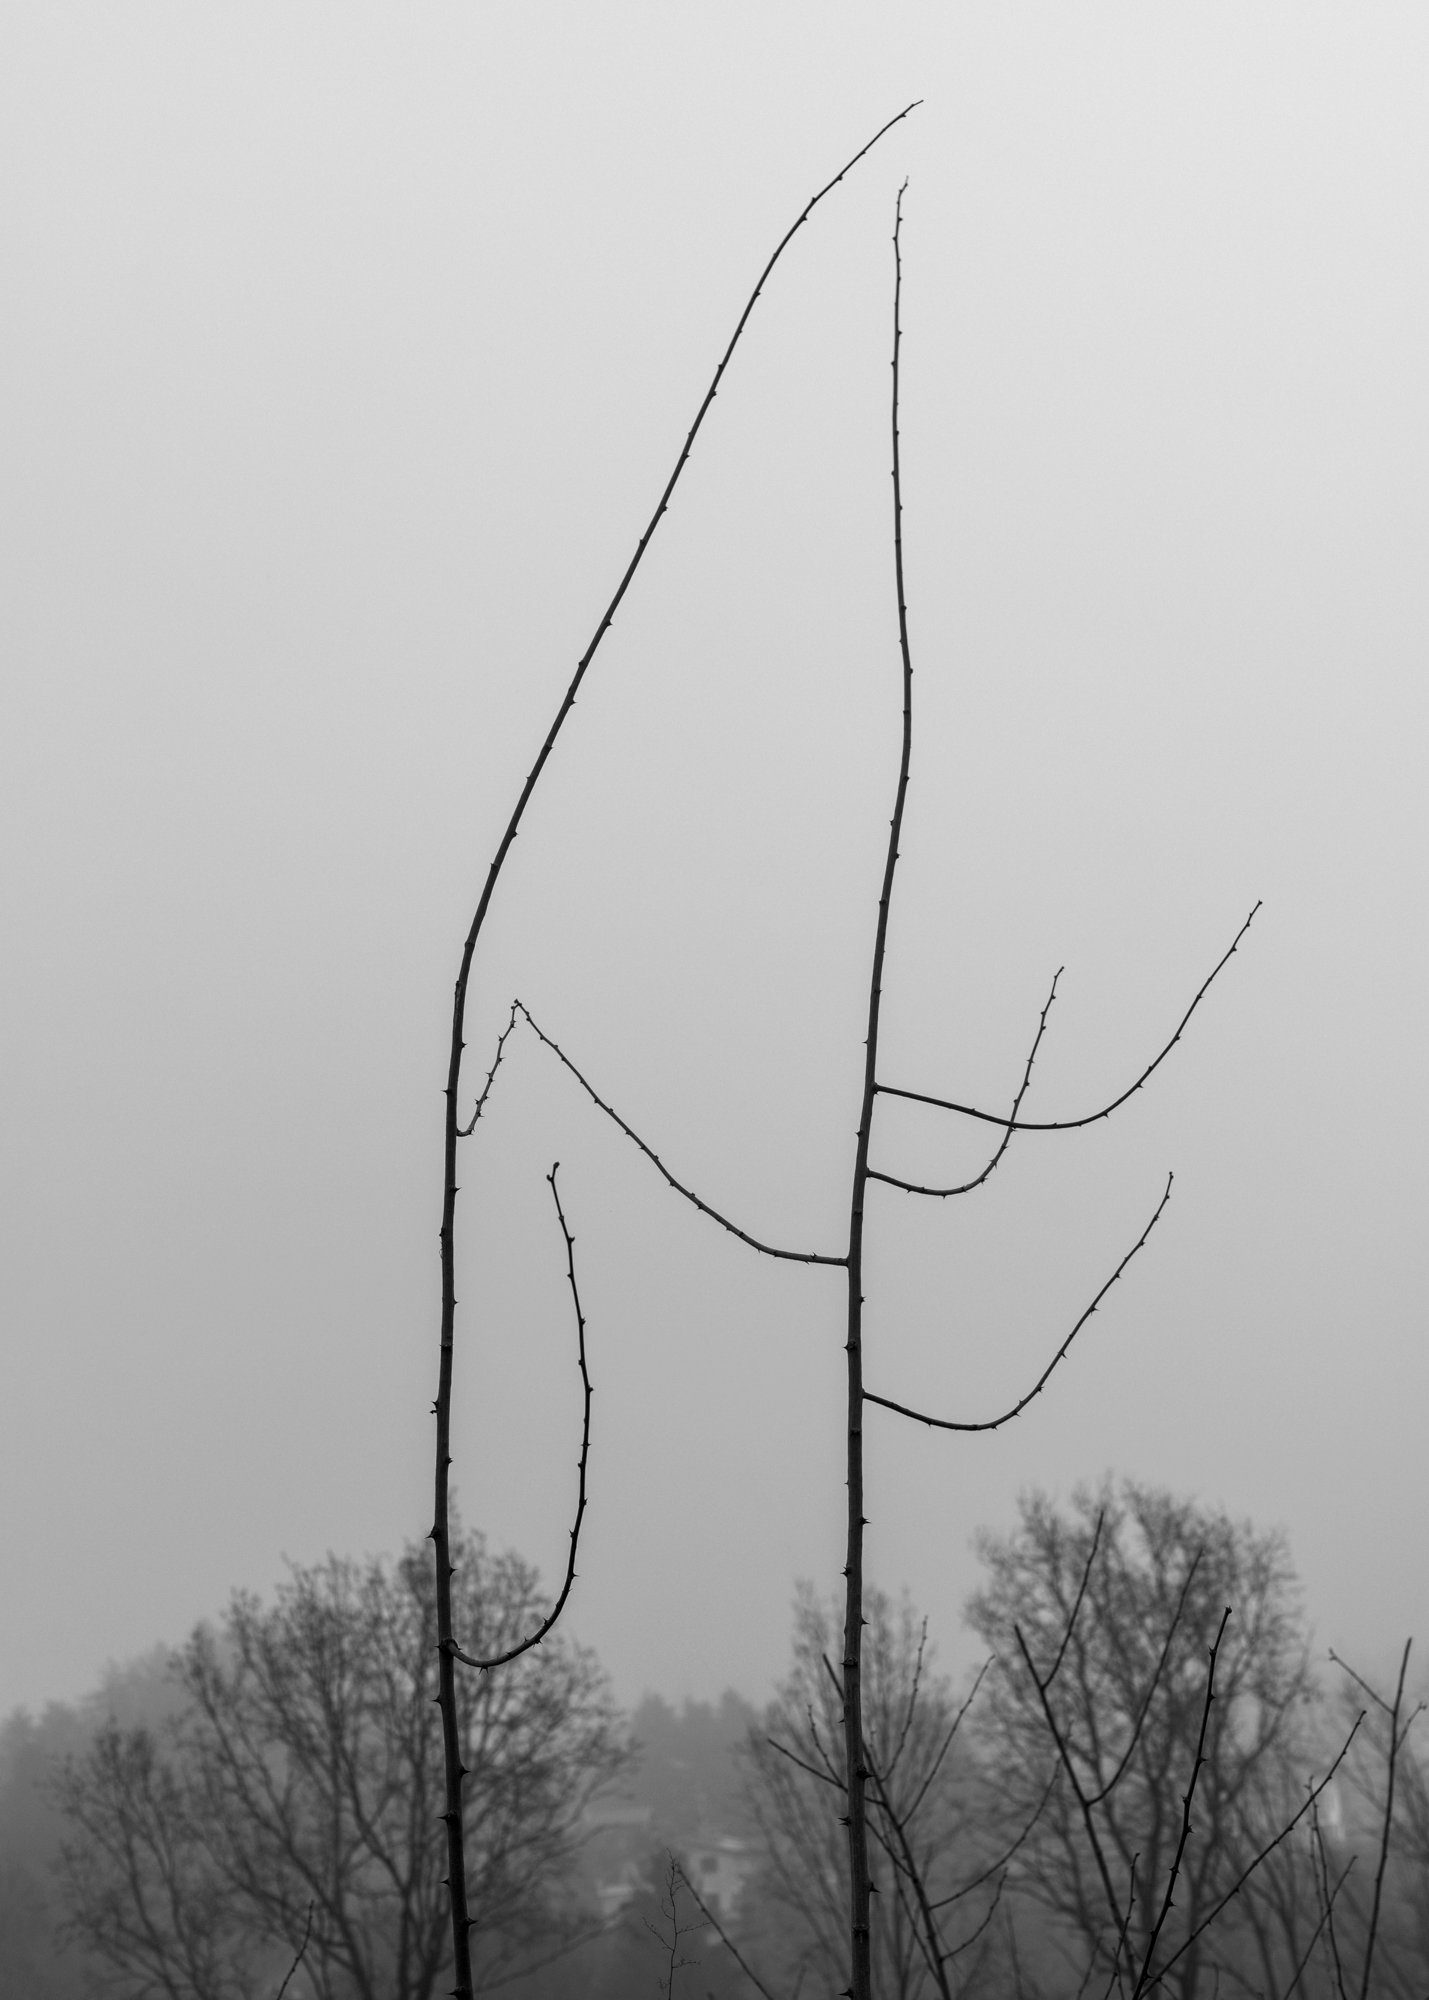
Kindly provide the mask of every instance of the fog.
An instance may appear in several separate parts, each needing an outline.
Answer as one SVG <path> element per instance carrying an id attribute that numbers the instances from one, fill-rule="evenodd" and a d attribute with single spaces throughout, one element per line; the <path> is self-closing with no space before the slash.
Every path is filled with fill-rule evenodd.
<path id="1" fill-rule="evenodd" d="M 913 781 L 889 939 L 882 1073 L 886 1082 L 1005 1109 L 1054 972 L 1065 965 L 1026 1115 L 1076 1116 L 1121 1090 L 1160 1046 L 1258 898 L 1264 907 L 1167 1065 L 1109 1125 L 1017 1141 L 985 1189 L 946 1206 L 875 1188 L 868 1223 L 868 1385 L 946 1416 L 986 1416 L 1022 1394 L 1141 1230 L 1174 1168 L 1165 1218 L 1032 1408 L 996 1436 L 943 1437 L 869 1411 L 870 1575 L 925 1607 L 947 1663 L 964 1659 L 976 1529 L 1010 1525 L 1018 1492 L 1129 1472 L 1287 1530 L 1319 1642 L 1370 1664 L 1429 1621 L 1425 1195 L 1425 672 L 1429 619 L 1429 19 L 1410 6 L 685 5 L 46 7 L 29 0 L 0 24 L 4 269 L 0 767 L 4 1208 L 0 1708 L 78 1694 L 102 1670 L 325 1551 L 392 1551 L 430 1526 L 442 1096 L 453 977 L 484 871 L 552 712 L 649 515 L 752 282 L 809 195 L 897 109 L 924 100 L 799 232 L 762 298 L 667 517 L 560 742 L 501 883 L 474 977 L 467 1078 L 479 1082 L 515 993 L 679 1175 L 755 1235 L 842 1251 L 873 928 L 900 726 L 887 455 L 893 201 L 905 176 L 904 504 L 916 700 Z M 762 1261 L 675 1196 L 522 1030 L 462 1162 L 455 1473 L 464 1517 L 559 1576 L 574 1493 L 581 1402 L 561 1245 L 544 1175 L 560 1159 L 596 1381 L 590 1510 L 571 1615 L 625 1698 L 765 1692 L 785 1662 L 794 1579 L 832 1587 L 844 1560 L 840 1274 Z M 918 1179 L 977 1169 L 989 1130 L 882 1100 L 874 1163 Z"/>

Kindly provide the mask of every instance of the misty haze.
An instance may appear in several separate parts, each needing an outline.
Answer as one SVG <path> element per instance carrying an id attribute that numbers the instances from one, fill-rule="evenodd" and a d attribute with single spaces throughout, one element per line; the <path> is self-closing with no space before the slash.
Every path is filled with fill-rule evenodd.
<path id="1" fill-rule="evenodd" d="M 1429 27 L 1414 10 L 897 9 L 537 5 L 512 12 L 24 5 L 1 24 L 7 539 L 0 758 L 5 949 L 4 1623 L 0 1630 L 0 1999 L 398 1995 L 1002 1997 L 1421 1994 L 1429 1987 L 1429 1491 L 1424 1299 L 1424 647 L 1429 634 Z"/>

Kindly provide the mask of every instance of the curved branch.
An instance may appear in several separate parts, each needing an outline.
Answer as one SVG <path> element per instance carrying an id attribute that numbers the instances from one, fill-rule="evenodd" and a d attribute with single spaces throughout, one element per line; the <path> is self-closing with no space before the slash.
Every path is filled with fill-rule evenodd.
<path id="1" fill-rule="evenodd" d="M 609 1103 L 604 1100 L 558 1044 L 540 1028 L 523 1002 L 517 1000 L 514 1004 L 542 1043 L 552 1051 L 578 1082 L 591 1100 L 632 1142 L 655 1167 L 667 1184 L 700 1211 L 748 1246 L 771 1257 L 808 1264 L 844 1267 L 847 1257 L 779 1248 L 757 1239 L 736 1225 L 673 1175 L 655 1152 Z"/>
<path id="2" fill-rule="evenodd" d="M 869 1168 L 867 1177 L 911 1193 L 942 1199 L 971 1192 L 987 1180 L 1000 1162 L 1010 1143 L 1012 1132 L 1018 1128 L 1017 1115 L 1031 1080 L 1032 1069 L 1045 1032 L 1050 1009 L 1056 997 L 1057 984 L 1064 968 L 1059 967 L 1040 1015 L 1038 1026 L 1020 1085 L 1015 1096 L 1011 1114 L 997 1149 L 982 1171 L 973 1179 L 963 1184 L 942 1188 L 923 1186 Z"/>
<path id="3" fill-rule="evenodd" d="M 1103 1108 L 1080 1117 L 1047 1121 L 1025 1121 L 988 1112 L 968 1105 L 922 1093 L 882 1084 L 875 1086 L 880 1093 L 930 1105 L 1011 1130 L 1047 1132 L 1079 1129 L 1108 1117 L 1140 1090 L 1171 1052 L 1211 985 L 1236 951 L 1262 904 L 1258 899 L 1237 933 L 1231 945 L 1200 987 L 1169 1041 L 1130 1086 Z"/>
<path id="4" fill-rule="evenodd" d="M 1011 1408 L 995 1418 L 981 1421 L 956 1421 L 936 1418 L 865 1389 L 865 1399 L 932 1428 L 957 1432 L 985 1432 L 997 1430 L 1017 1417 L 1038 1395 L 1069 1350 L 1078 1334 L 1149 1237 L 1169 1201 L 1174 1175 L 1168 1172 L 1166 1187 L 1154 1212 L 1140 1236 L 1079 1318 L 1034 1385 Z"/>
<path id="5" fill-rule="evenodd" d="M 578 1495 L 573 1527 L 570 1531 L 567 1568 L 562 1588 L 548 1615 L 535 1632 L 505 1652 L 488 1659 L 477 1659 L 462 1651 L 453 1639 L 446 1648 L 452 1657 L 467 1666 L 485 1671 L 508 1663 L 540 1644 L 556 1623 L 570 1595 L 576 1576 L 575 1567 L 579 1536 L 587 1503 L 587 1477 L 590 1443 L 593 1388 L 587 1366 L 585 1338 L 586 1328 L 578 1291 L 573 1254 L 573 1240 L 561 1203 L 556 1178 L 559 1165 L 556 1161 L 547 1177 L 566 1249 L 567 1275 L 577 1323 L 579 1369 L 583 1388 L 583 1417 L 581 1450 L 578 1467 Z"/>

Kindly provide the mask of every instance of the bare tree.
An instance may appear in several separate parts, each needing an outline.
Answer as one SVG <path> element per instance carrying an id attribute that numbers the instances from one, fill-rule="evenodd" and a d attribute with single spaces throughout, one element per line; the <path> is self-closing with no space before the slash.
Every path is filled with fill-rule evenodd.
<path id="1" fill-rule="evenodd" d="M 110 1725 L 60 1782 L 73 1833 L 63 1857 L 76 1934 L 123 1979 L 121 1991 L 228 2000 L 273 1992 L 278 1970 L 301 1950 L 305 1976 L 324 2000 L 430 2000 L 451 1977 L 451 1948 L 437 1807 L 442 1787 L 440 1724 L 435 1705 L 435 1595 L 426 1558 L 414 1548 L 394 1567 L 338 1560 L 294 1572 L 271 1606 L 238 1594 L 217 1632 L 199 1627 L 173 1665 L 186 1704 L 167 1735 Z M 462 1750 L 484 1806 L 467 1855 L 485 1915 L 476 1956 L 485 1984 L 545 1956 L 582 1927 L 566 1885 L 586 1803 L 624 1760 L 605 1677 L 589 1652 L 555 1639 L 501 1677 L 486 1676 L 465 1686 L 459 1719 Z M 531 1568 L 512 1555 L 490 1557 L 475 1534 L 456 1540 L 456 1598 L 471 1631 L 496 1652 L 528 1630 L 545 1609 Z"/>
<path id="2" fill-rule="evenodd" d="M 969 1604 L 969 1621 L 1002 1662 L 990 1683 L 978 1734 L 991 1785 L 1014 1817 L 1056 1782 L 1019 1862 L 1019 1890 L 1064 1921 L 1105 1975 L 1121 1971 L 1135 1988 L 1150 1982 L 1192 2000 L 1208 1967 L 1233 1972 L 1255 1948 L 1244 1915 L 1262 1895 L 1262 1869 L 1294 1823 L 1307 1821 L 1307 1778 L 1317 1750 L 1310 1710 L 1314 1689 L 1295 1580 L 1282 1539 L 1129 1480 L 1079 1492 L 1066 1514 L 1039 1493 L 1025 1497 L 1016 1531 L 980 1540 L 990 1582 Z M 1266 1966 L 1274 1985 L 1290 1966 Z"/>
<path id="3" fill-rule="evenodd" d="M 985 1863 L 956 1741 L 972 1696 L 957 1702 L 946 1679 L 934 1671 L 925 1627 L 906 1598 L 896 1604 L 879 1590 L 866 1592 L 864 1754 L 872 1775 L 870 1825 L 875 1846 L 873 1968 L 878 1991 L 896 2000 L 948 1993 L 955 1973 L 969 1966 L 997 1899 L 1002 1871 Z M 833 1662 L 840 1651 L 842 1605 L 822 1600 L 806 1585 L 796 1599 L 792 1665 L 760 1732 L 752 1732 L 746 1752 L 748 1805 L 767 1857 L 761 1900 L 775 1915 L 780 1980 L 785 1986 L 806 1972 L 833 1983 L 846 1973 L 847 1905 L 844 1843 L 837 1821 L 844 1817 L 847 1783 L 842 1727 L 844 1697 Z"/>

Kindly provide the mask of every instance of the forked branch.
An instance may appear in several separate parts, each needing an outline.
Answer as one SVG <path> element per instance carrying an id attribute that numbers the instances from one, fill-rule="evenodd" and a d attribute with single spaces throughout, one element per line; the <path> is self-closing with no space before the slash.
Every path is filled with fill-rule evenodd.
<path id="1" fill-rule="evenodd" d="M 944 1419 L 936 1417 L 865 1389 L 864 1399 L 929 1427 L 947 1431 L 969 1433 L 994 1431 L 1012 1421 L 1035 1399 L 1069 1351 L 1077 1336 L 1148 1239 L 1169 1200 L 1174 1176 L 1168 1173 L 1166 1186 L 1158 1205 L 1139 1237 L 1078 1319 L 1033 1386 L 1010 1408 L 994 1418 L 976 1421 Z"/>
<path id="2" fill-rule="evenodd" d="M 880 1094 L 897 1097 L 947 1110 L 1012 1131 L 1062 1131 L 1082 1128 L 1109 1117 L 1142 1088 L 1173 1050 L 1190 1020 L 1219 974 L 1236 951 L 1261 906 L 1258 899 L 1237 933 L 1229 948 L 1204 981 L 1167 1043 L 1130 1086 L 1099 1110 L 1074 1118 L 1045 1121 L 1032 1121 L 988 1112 L 963 1103 L 880 1083 L 876 1087 Z"/>
<path id="3" fill-rule="evenodd" d="M 595 1106 L 602 1111 L 654 1166 L 669 1186 L 705 1215 L 752 1249 L 777 1259 L 815 1265 L 844 1267 L 848 1257 L 788 1249 L 768 1244 L 742 1229 L 672 1174 L 655 1151 L 598 1092 L 555 1040 L 543 1031 L 523 1002 L 517 1000 L 514 1004 L 540 1041 L 551 1050 L 580 1085 Z"/>

